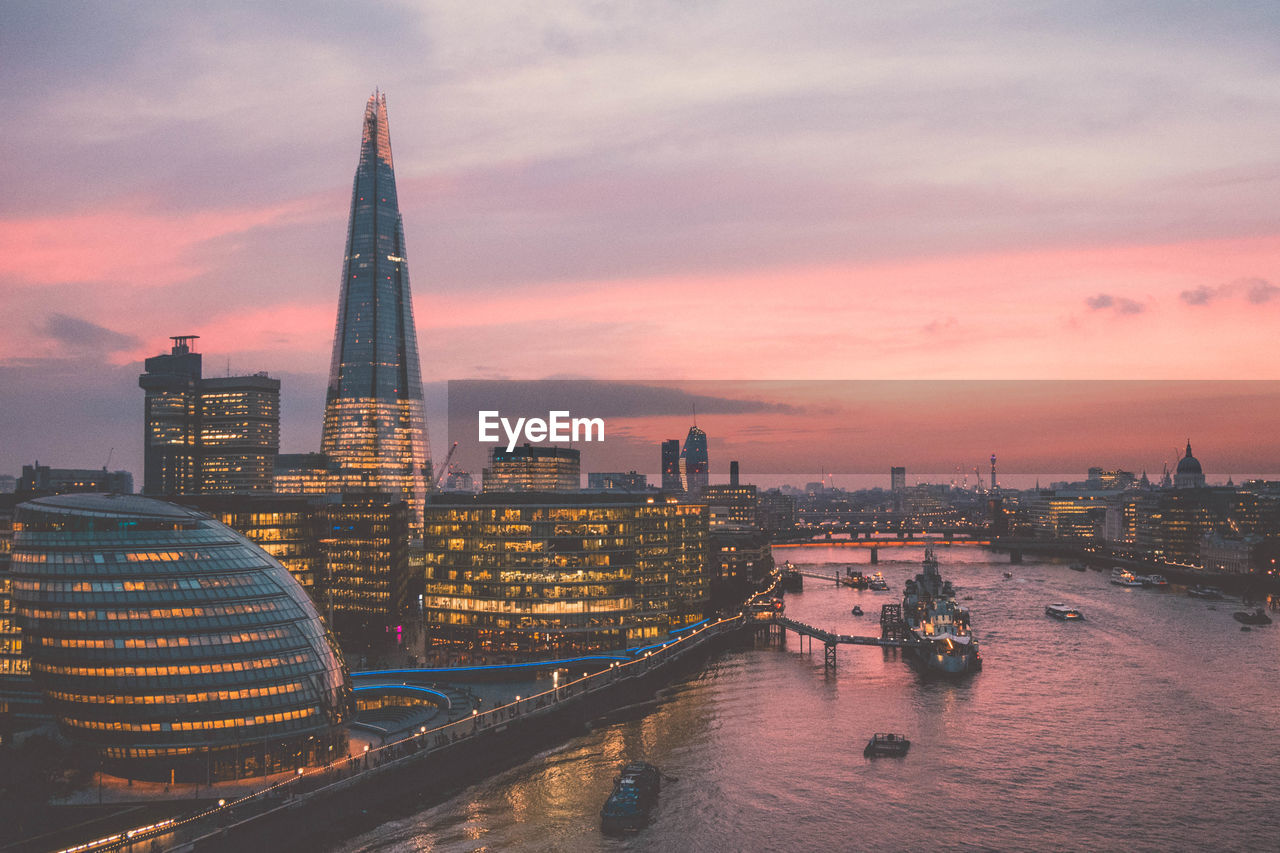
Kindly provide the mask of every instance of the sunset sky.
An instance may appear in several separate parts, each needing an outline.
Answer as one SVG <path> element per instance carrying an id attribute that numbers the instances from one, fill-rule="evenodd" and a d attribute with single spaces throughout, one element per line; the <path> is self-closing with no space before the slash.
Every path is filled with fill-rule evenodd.
<path id="1" fill-rule="evenodd" d="M 5 3 L 0 31 L 0 311 L 0 473 L 17 474 L 22 463 L 101 467 L 142 471 L 141 359 L 167 349 L 169 334 L 199 334 L 207 374 L 267 372 L 282 379 L 284 451 L 317 449 L 347 216 L 365 101 L 376 86 L 386 94 L 436 456 L 444 456 L 444 382 L 462 379 L 572 377 L 631 379 L 1280 379 L 1280 5 L 1255 2 L 1013 2 L 737 3 Z M 1154 468 L 1189 431 L 1174 417 L 1142 420 L 1150 455 L 1095 463 Z M 1273 428 L 1230 464 L 1278 471 Z M 1223 411 L 1222 446 L 1238 446 L 1238 413 Z M 1197 424 L 1207 470 L 1212 471 L 1213 424 Z M 959 407 L 956 421 L 980 427 L 979 410 Z M 1081 428 L 1135 430 L 1105 418 Z"/>

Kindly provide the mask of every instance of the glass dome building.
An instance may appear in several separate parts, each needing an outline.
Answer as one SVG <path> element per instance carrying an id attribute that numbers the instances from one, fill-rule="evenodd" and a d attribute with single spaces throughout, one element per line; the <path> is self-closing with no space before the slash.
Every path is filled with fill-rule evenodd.
<path id="1" fill-rule="evenodd" d="M 350 680 L 336 645 L 305 592 L 282 565 L 244 537 L 198 511 L 138 496 L 76 494 L 36 499 L 16 507 L 11 575 L 15 608 L 28 645 L 32 675 L 68 739 L 96 748 L 107 771 L 137 779 L 206 781 L 262 775 L 328 761 L 346 754 L 346 722 L 354 713 Z"/>

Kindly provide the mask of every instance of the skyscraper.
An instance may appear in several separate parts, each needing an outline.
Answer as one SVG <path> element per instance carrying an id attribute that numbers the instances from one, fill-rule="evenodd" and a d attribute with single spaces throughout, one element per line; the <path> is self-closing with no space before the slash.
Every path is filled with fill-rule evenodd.
<path id="1" fill-rule="evenodd" d="M 144 495 L 272 492 L 274 464 L 279 445 L 279 380 L 260 373 L 251 376 L 203 378 L 201 355 L 193 349 L 197 336 L 172 336 L 172 352 L 147 359 L 138 383 L 145 391 Z"/>
<path id="2" fill-rule="evenodd" d="M 403 225 L 398 206 L 385 97 L 376 92 L 367 100 L 359 161 L 354 180 L 332 359 L 327 393 L 322 448 L 335 468 L 336 489 L 381 491 L 407 500 L 411 508 L 411 530 L 420 537 L 424 500 L 431 478 L 422 384 L 407 265 Z"/>
<path id="3" fill-rule="evenodd" d="M 679 492 L 683 491 L 680 474 L 680 444 L 679 439 L 671 439 L 662 441 L 661 450 L 662 490 L 668 492 Z"/>
<path id="4" fill-rule="evenodd" d="M 690 428 L 680 455 L 680 474 L 684 491 L 691 496 L 699 497 L 709 483 L 709 464 L 706 433 L 695 425 Z"/>

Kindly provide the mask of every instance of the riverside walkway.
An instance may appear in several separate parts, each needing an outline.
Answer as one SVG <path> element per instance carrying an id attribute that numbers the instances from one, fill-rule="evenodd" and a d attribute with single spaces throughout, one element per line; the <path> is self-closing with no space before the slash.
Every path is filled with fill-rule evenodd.
<path id="1" fill-rule="evenodd" d="M 63 848 L 59 853 L 86 853 L 110 850 L 147 851 L 166 849 L 197 850 L 246 845 L 260 826 L 294 824 L 307 806 L 339 808 L 341 803 L 386 789 L 378 782 L 427 774 L 507 753 L 524 738 L 549 737 L 581 726 L 598 715 L 661 683 L 664 672 L 681 661 L 707 651 L 717 641 L 759 624 L 759 620 L 746 613 L 722 619 L 709 620 L 673 632 L 667 641 L 631 651 L 631 659 L 616 659 L 600 671 L 554 684 L 553 688 L 482 711 L 473 707 L 468 716 L 431 727 L 427 725 L 380 746 L 367 746 L 360 752 L 322 766 L 298 768 L 296 773 L 241 797 L 221 800 L 185 813 Z M 362 679 L 387 673 L 363 673 Z"/>

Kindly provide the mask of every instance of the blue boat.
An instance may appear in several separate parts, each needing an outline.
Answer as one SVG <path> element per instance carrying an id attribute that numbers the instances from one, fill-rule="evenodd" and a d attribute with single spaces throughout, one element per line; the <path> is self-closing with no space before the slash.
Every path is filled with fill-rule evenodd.
<path id="1" fill-rule="evenodd" d="M 604 833 L 614 835 L 638 831 L 647 825 L 651 811 L 656 803 L 660 789 L 661 774 L 658 768 L 645 762 L 631 762 L 624 767 L 622 773 L 615 781 L 615 786 L 601 811 L 601 828 Z"/>

